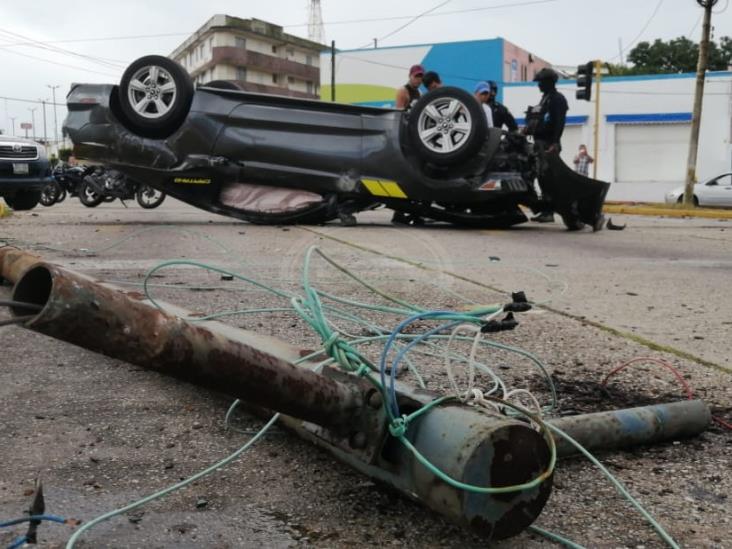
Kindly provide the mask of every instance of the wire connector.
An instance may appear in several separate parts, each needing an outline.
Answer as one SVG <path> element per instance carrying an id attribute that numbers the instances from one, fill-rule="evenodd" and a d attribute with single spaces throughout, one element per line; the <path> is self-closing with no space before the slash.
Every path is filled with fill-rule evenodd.
<path id="1" fill-rule="evenodd" d="M 529 303 L 524 291 L 518 291 L 512 293 L 512 302 L 508 304 L 504 305 L 503 310 L 507 312 L 526 312 L 532 309 L 532 305 Z"/>
<path id="2" fill-rule="evenodd" d="M 495 320 L 491 320 L 483 323 L 481 329 L 481 333 L 495 333 L 503 331 L 513 330 L 519 324 L 511 311 L 505 318 L 499 321 Z"/>

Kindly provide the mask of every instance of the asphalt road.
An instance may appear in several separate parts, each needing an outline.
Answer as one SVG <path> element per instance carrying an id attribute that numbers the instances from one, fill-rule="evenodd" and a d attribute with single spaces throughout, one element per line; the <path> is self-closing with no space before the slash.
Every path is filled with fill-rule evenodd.
<path id="1" fill-rule="evenodd" d="M 153 212 L 111 203 L 89 210 L 68 199 L 64 204 L 0 219 L 0 239 L 97 278 L 123 285 L 139 284 L 148 268 L 176 257 L 222 266 L 293 291 L 298 290 L 305 250 L 315 244 L 349 268 L 391 293 L 432 309 L 506 301 L 506 294 L 519 289 L 543 306 L 522 317 L 519 328 L 502 339 L 538 354 L 553 374 L 563 408 L 592 411 L 681 398 L 674 377 L 646 366 L 618 377 L 613 399 L 592 389 L 611 367 L 631 358 L 647 355 L 671 361 L 718 414 L 732 422 L 732 291 L 732 221 L 620 217 L 614 223 L 628 223 L 625 231 L 567 233 L 561 224 L 529 224 L 506 231 L 470 231 L 435 224 L 417 228 L 390 225 L 387 210 L 361 214 L 358 227 L 260 227 L 201 212 L 171 199 Z M 27 492 L 39 471 L 44 477 L 48 512 L 87 520 L 186 477 L 232 452 L 246 439 L 225 432 L 220 423 L 231 399 L 14 327 L 0 328 L 0 421 L 0 462 L 0 518 L 19 516 L 28 504 Z M 482 547 L 485 543 L 451 526 L 418 505 L 398 497 L 285 432 L 276 430 L 236 463 L 182 491 L 145 508 L 144 512 L 102 524 L 83 538 L 78 547 L 362 547 L 388 544 L 407 547 Z M 612 452 L 601 457 L 684 547 L 732 547 L 729 494 L 732 488 L 729 433 L 715 426 L 699 438 L 628 452 Z M 588 463 L 570 459 L 559 464 L 553 495 L 538 524 L 590 547 L 661 547 L 657 537 Z M 182 287 L 157 289 L 164 299 L 204 313 L 246 307 L 271 306 L 274 300 L 258 292 L 202 291 L 191 285 L 226 285 L 219 276 L 177 266 L 153 280 Z M 289 315 L 232 320 L 235 325 L 275 336 L 312 349 L 318 339 Z M 361 297 L 363 292 L 323 263 L 314 264 L 312 278 L 340 296 Z M 493 358 L 512 381 L 542 393 L 537 380 L 504 355 Z M 68 526 L 43 525 L 41 546 L 58 547 L 69 537 Z M 424 363 L 428 388 L 446 387 L 440 364 Z M 527 533 L 499 547 L 548 547 L 552 544 Z M 262 421 L 242 413 L 240 426 L 256 431 Z M 0 544 L 8 544 L 20 530 L 0 532 Z"/>

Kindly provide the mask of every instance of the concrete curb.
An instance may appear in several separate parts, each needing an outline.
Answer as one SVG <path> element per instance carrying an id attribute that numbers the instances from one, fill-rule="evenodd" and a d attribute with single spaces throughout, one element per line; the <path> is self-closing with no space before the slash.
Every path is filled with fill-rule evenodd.
<path id="1" fill-rule="evenodd" d="M 712 209 L 704 209 L 700 208 L 690 209 L 672 208 L 659 204 L 640 204 L 632 203 L 628 204 L 620 203 L 615 204 L 611 203 L 606 203 L 603 209 L 605 213 L 649 216 L 684 217 L 706 218 L 719 219 L 732 219 L 732 210 Z"/>

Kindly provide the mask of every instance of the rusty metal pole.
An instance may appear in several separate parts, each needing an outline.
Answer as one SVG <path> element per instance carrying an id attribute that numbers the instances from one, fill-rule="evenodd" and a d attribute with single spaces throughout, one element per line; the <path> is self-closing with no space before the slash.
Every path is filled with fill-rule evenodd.
<path id="1" fill-rule="evenodd" d="M 292 365 L 300 357 L 293 349 L 277 339 L 235 329 L 216 322 L 192 323 L 157 308 L 145 300 L 143 295 L 100 284 L 90 278 L 47 263 L 36 263 L 20 277 L 13 291 L 13 300 L 43 306 L 43 310 L 23 326 L 30 329 L 85 348 L 246 400 L 250 402 L 336 429 L 343 428 L 354 422 L 362 404 L 359 392 L 341 383 L 325 378 L 306 368 Z M 13 307 L 12 314 L 19 316 L 35 312 Z"/>
<path id="2" fill-rule="evenodd" d="M 666 441 L 672 441 L 697 435 L 707 429 L 711 421 L 711 414 L 708 406 L 701 400 L 688 400 L 673 403 L 565 417 L 548 421 L 569 435 L 588 450 L 607 450 Z M 576 448 L 564 439 L 555 436 L 558 455 L 562 457 L 577 453 Z"/>
<path id="3" fill-rule="evenodd" d="M 11 284 L 15 284 L 24 272 L 33 265 L 42 261 L 40 257 L 11 246 L 0 247 L 0 281 L 5 280 Z"/>
<path id="4" fill-rule="evenodd" d="M 279 340 L 213 322 L 189 323 L 177 317 L 188 312 L 165 303 L 176 315 L 152 307 L 139 292 L 125 292 L 48 263 L 36 263 L 20 277 L 13 291 L 13 300 L 43 306 L 42 311 L 24 325 L 31 330 L 234 396 L 257 407 L 283 412 L 282 421 L 302 437 L 321 446 L 356 469 L 393 487 L 453 521 L 490 539 L 502 539 L 520 533 L 539 516 L 551 492 L 550 452 L 548 442 L 526 423 L 489 411 L 454 403 L 437 406 L 411 423 L 405 436 L 420 453 L 455 480 L 476 486 L 503 487 L 527 483 L 539 477 L 546 479 L 531 489 L 500 494 L 480 494 L 451 486 L 430 472 L 400 441 L 390 435 L 381 393 L 364 379 L 333 368 L 318 374 L 292 364 L 301 354 L 299 350 Z M 396 384 L 401 410 L 417 410 L 441 395 Z M 20 317 L 32 312 L 22 307 L 13 307 L 10 313 Z"/>

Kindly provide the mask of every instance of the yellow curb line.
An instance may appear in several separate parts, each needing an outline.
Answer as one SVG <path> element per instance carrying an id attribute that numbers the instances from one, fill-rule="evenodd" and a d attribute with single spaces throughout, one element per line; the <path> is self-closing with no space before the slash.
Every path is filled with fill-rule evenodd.
<path id="1" fill-rule="evenodd" d="M 605 204 L 602 210 L 606 213 L 651 216 L 684 217 L 690 217 L 720 219 L 732 219 L 732 210 L 693 209 L 684 209 L 655 207 L 651 205 L 635 205 L 613 204 Z"/>

